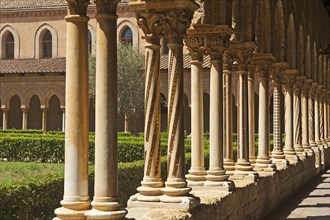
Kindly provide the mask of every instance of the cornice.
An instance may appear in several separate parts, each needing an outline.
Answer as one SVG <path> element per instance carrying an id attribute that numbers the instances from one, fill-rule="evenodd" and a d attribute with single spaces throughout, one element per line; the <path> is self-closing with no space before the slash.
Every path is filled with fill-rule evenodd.
<path id="1" fill-rule="evenodd" d="M 48 8 L 28 10 L 20 9 L 22 10 L 16 9 L 18 10 L 2 10 L 0 16 L 1 17 L 6 17 L 11 18 L 22 17 L 41 16 L 49 16 L 60 15 L 62 16 L 67 14 L 67 7 L 58 7 L 56 8 Z"/>

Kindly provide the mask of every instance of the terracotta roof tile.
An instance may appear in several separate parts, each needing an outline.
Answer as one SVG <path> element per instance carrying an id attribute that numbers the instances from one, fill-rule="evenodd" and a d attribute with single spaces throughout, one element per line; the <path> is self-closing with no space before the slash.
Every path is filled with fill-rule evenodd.
<path id="1" fill-rule="evenodd" d="M 12 9 L 29 9 L 42 8 L 59 7 L 66 6 L 66 1 L 64 0 L 1 0 L 0 3 L 0 8 L 3 9 L 9 10 Z"/>
<path id="2" fill-rule="evenodd" d="M 65 0 L 0 0 L 0 9 L 7 10 L 27 9 L 34 9 L 49 8 L 62 7 L 67 5 Z M 120 4 L 125 5 L 131 0 L 121 0 Z M 91 4 L 93 5 L 95 0 L 90 0 Z"/>
<path id="3" fill-rule="evenodd" d="M 64 73 L 66 69 L 66 63 L 65 58 L 53 58 L 51 59 L 22 59 L 4 60 L 0 60 L 0 74 L 4 74 L 25 73 L 59 73 L 63 72 Z"/>
<path id="4" fill-rule="evenodd" d="M 162 55 L 160 61 L 160 69 L 163 70 L 167 69 L 168 67 L 168 55 Z M 191 65 L 190 63 L 191 61 L 191 56 L 188 54 L 184 54 L 183 57 L 183 64 L 184 62 L 183 68 L 186 69 L 190 69 Z M 204 56 L 203 63 L 203 68 L 210 68 L 210 56 Z"/>

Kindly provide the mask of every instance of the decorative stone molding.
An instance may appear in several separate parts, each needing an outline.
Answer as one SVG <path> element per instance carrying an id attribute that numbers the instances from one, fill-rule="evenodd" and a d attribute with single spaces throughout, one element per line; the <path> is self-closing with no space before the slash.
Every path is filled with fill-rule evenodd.
<path id="1" fill-rule="evenodd" d="M 260 79 L 263 78 L 268 78 L 272 63 L 273 63 L 275 59 L 271 53 L 263 53 L 265 54 L 258 53 L 254 53 L 252 59 L 251 64 L 255 65 L 256 71 L 258 74 Z"/>
<path id="2" fill-rule="evenodd" d="M 198 8 L 198 4 L 193 1 L 189 0 L 178 1 L 149 1 L 135 0 L 130 3 L 131 7 L 133 8 L 137 15 L 138 26 L 142 29 L 145 35 L 142 38 L 146 40 L 149 43 L 158 43 L 161 37 L 165 37 L 169 38 L 169 43 L 174 42 L 181 42 L 185 34 L 191 23 L 191 19 L 194 11 Z M 151 13 L 154 11 L 156 13 Z"/>
<path id="3" fill-rule="evenodd" d="M 90 1 L 88 0 L 66 0 L 68 5 L 68 15 L 77 15 L 86 16 L 87 12 L 87 8 L 90 3 Z"/>
<path id="4" fill-rule="evenodd" d="M 106 13 L 115 14 L 116 12 L 117 6 L 120 0 L 95 0 L 96 7 L 97 11 L 97 13 Z"/>

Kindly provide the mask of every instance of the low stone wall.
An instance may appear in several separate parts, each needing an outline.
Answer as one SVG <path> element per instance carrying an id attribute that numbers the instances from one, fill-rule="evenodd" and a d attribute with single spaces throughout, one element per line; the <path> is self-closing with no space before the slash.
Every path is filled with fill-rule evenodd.
<path id="1" fill-rule="evenodd" d="M 231 219 L 235 220 L 242 219 L 260 219 L 268 215 L 274 209 L 290 198 L 298 189 L 309 183 L 315 177 L 319 175 L 325 170 L 330 167 L 330 148 L 324 148 L 319 152 L 307 157 L 306 159 L 295 164 L 289 165 L 286 169 L 278 171 L 268 175 L 260 174 L 260 178 L 255 182 L 249 182 L 242 180 L 234 180 L 236 187 L 235 192 L 222 192 L 208 188 L 207 190 L 195 189 L 192 193 L 201 198 L 201 203 L 188 212 L 177 210 L 155 209 L 143 209 L 139 210 L 129 209 L 129 216 L 138 219 L 183 219 L 214 220 Z"/>

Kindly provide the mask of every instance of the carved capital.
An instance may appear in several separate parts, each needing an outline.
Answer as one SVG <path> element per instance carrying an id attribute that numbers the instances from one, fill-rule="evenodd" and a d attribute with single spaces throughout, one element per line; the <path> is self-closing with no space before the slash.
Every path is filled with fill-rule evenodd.
<path id="1" fill-rule="evenodd" d="M 254 65 L 259 76 L 259 78 L 268 78 L 269 76 L 270 71 L 271 67 L 272 64 L 275 59 L 272 55 L 273 54 L 266 54 L 254 53 L 253 56 L 251 63 L 252 64 Z"/>
<path id="2" fill-rule="evenodd" d="M 192 58 L 192 60 L 202 60 L 205 52 L 206 41 L 206 37 L 204 36 L 198 35 L 194 35 L 188 34 L 185 38 L 185 42 L 188 48 L 190 54 Z"/>
<path id="3" fill-rule="evenodd" d="M 241 42 L 233 41 L 235 42 L 230 42 L 229 46 L 226 50 L 225 52 L 227 57 L 230 57 L 231 59 L 224 60 L 224 62 L 230 62 L 227 64 L 231 64 L 235 61 L 237 62 L 238 70 L 243 70 L 247 71 L 252 58 L 252 55 L 255 49 L 255 47 L 254 43 L 250 42 Z"/>
<path id="4" fill-rule="evenodd" d="M 116 12 L 117 6 L 120 1 L 121 0 L 95 0 L 96 7 L 97 9 L 97 13 L 103 13 L 116 14 Z"/>
<path id="5" fill-rule="evenodd" d="M 86 16 L 87 12 L 87 8 L 90 3 L 90 1 L 88 0 L 65 0 L 67 1 L 68 9 L 68 15 L 77 15 Z"/>
<path id="6" fill-rule="evenodd" d="M 310 79 L 308 79 L 304 81 L 302 87 L 302 92 L 305 96 L 309 96 L 310 92 L 310 87 L 311 89 L 312 83 L 313 81 Z"/>
<path id="7" fill-rule="evenodd" d="M 284 77 L 282 76 L 284 75 L 286 70 L 289 69 L 289 64 L 285 62 L 275 62 L 277 63 L 272 63 L 271 68 L 271 76 L 274 80 L 275 81 Z"/>

